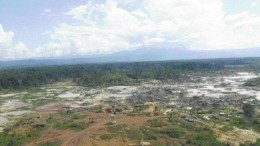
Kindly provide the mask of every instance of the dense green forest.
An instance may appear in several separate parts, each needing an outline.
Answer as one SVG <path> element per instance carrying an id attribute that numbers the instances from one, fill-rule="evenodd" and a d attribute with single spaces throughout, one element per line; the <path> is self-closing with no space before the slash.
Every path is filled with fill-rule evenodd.
<path id="1" fill-rule="evenodd" d="M 249 65 L 256 60 L 254 59 L 216 59 L 212 60 L 201 60 L 179 61 L 150 62 L 122 63 L 115 63 L 93 64 L 72 65 L 52 66 L 31 67 L 25 68 L 17 68 L 1 70 L 0 73 L 0 88 L 17 88 L 30 87 L 42 85 L 47 83 L 51 83 L 68 79 L 72 79 L 76 83 L 80 85 L 90 86 L 103 85 L 109 84 L 110 85 L 127 84 L 129 81 L 137 79 L 160 79 L 158 80 L 169 79 L 180 80 L 187 73 L 214 71 L 223 70 L 227 68 L 226 66 L 245 65 Z"/>

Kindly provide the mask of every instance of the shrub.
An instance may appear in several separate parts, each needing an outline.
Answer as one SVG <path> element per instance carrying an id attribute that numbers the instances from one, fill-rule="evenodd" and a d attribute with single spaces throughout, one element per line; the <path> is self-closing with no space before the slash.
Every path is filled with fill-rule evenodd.
<path id="1" fill-rule="evenodd" d="M 152 127 L 162 127 L 168 125 L 162 121 L 161 121 L 157 119 L 155 120 L 153 120 L 149 122 L 149 126 Z"/>
<path id="2" fill-rule="evenodd" d="M 255 113 L 254 106 L 253 106 L 249 104 L 244 104 L 242 107 L 243 113 L 244 111 L 244 116 L 248 118 L 252 118 L 253 117 Z"/>
<path id="3" fill-rule="evenodd" d="M 47 143 L 43 143 L 38 146 L 59 146 L 59 142 L 45 142 Z"/>
<path id="4" fill-rule="evenodd" d="M 145 140 L 157 140 L 157 139 L 159 132 L 160 131 L 154 130 L 150 129 L 152 130 L 142 130 L 144 137 Z"/>
<path id="5" fill-rule="evenodd" d="M 75 119 L 80 119 L 82 117 L 78 114 L 76 114 L 71 118 L 73 119 L 77 120 Z"/>
<path id="6" fill-rule="evenodd" d="M 143 136 L 141 131 L 137 129 L 133 128 L 132 129 L 126 130 L 127 137 L 130 139 L 136 140 L 137 143 L 140 143 Z"/>
<path id="7" fill-rule="evenodd" d="M 185 134 L 183 129 L 178 127 L 177 129 L 177 127 L 175 128 L 165 129 L 161 132 L 165 134 L 166 134 L 171 137 L 175 138 L 179 138 L 183 136 Z"/>
<path id="8" fill-rule="evenodd" d="M 26 136 L 24 135 L 19 134 L 17 135 L 18 134 L 13 134 L 11 135 L 5 132 L 1 132 L 3 133 L 0 133 L 0 146 L 18 146 L 22 145 L 25 140 L 26 140 Z"/>
<path id="9" fill-rule="evenodd" d="M 234 127 L 229 125 L 226 125 L 221 128 L 219 129 L 224 132 L 231 131 L 235 128 Z"/>
<path id="10" fill-rule="evenodd" d="M 205 131 L 201 131 L 195 134 L 190 136 L 187 141 L 188 144 L 190 144 L 198 146 L 224 146 L 226 145 L 222 143 L 218 141 L 217 142 L 214 132 L 211 130 L 205 130 L 207 131 L 203 130 Z"/>
<path id="11" fill-rule="evenodd" d="M 162 143 L 158 142 L 154 142 L 153 145 L 154 146 L 164 146 Z"/>
<path id="12" fill-rule="evenodd" d="M 104 135 L 100 135 L 100 139 L 105 140 L 109 140 L 113 138 L 113 136 L 109 134 L 102 134 Z"/>
<path id="13" fill-rule="evenodd" d="M 76 123 L 62 122 L 63 123 L 59 123 L 55 125 L 55 128 L 63 130 L 67 129 L 71 129 L 76 131 L 85 130 L 83 129 L 87 128 L 87 126 L 84 122 Z"/>
<path id="14" fill-rule="evenodd" d="M 116 134 L 121 132 L 125 129 L 123 128 L 127 126 L 125 125 L 117 125 L 113 126 L 108 126 L 107 129 L 109 132 Z"/>

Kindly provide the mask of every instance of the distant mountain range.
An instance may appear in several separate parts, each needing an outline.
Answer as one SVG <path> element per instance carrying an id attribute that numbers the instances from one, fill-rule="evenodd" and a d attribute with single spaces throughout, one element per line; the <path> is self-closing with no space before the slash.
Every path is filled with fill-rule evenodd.
<path id="1" fill-rule="evenodd" d="M 141 49 L 135 49 L 137 50 L 119 52 L 111 54 L 103 55 L 85 56 L 63 57 L 54 58 L 32 59 L 28 60 L 10 61 L 4 61 L 0 62 L 0 68 L 15 67 L 39 66 L 44 65 L 62 65 L 69 64 L 67 65 L 74 64 L 94 63 L 115 62 L 129 62 L 150 61 L 154 61 L 175 60 L 198 59 L 226 58 L 245 57 L 260 57 L 260 48 L 246 49 L 229 50 L 201 51 L 188 50 L 184 49 L 160 48 L 161 49 L 155 48 L 143 48 Z"/>

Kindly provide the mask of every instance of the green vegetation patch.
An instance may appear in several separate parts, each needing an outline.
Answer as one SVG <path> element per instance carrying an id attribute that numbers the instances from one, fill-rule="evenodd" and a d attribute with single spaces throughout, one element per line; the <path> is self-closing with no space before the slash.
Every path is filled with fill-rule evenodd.
<path id="1" fill-rule="evenodd" d="M 255 143 L 255 144 L 252 145 L 254 146 L 260 146 L 260 139 L 258 138 Z"/>
<path id="2" fill-rule="evenodd" d="M 61 122 L 56 124 L 55 125 L 54 127 L 61 130 L 70 129 L 77 131 L 80 131 L 86 129 L 88 126 L 89 125 L 83 122 Z"/>
<path id="3" fill-rule="evenodd" d="M 1 134 L 0 132 L 0 146 L 21 146 L 26 139 L 26 135 L 20 134 L 10 134 L 6 132 L 2 132 Z"/>
<path id="4" fill-rule="evenodd" d="M 222 70 L 225 69 L 225 65 L 236 64 L 245 64 L 246 60 L 240 60 L 239 63 L 235 60 L 218 60 L 214 59 L 216 60 L 180 61 L 154 62 L 124 63 L 85 64 L 79 65 L 43 66 L 34 67 L 18 68 L 13 68 L 2 70 L 0 70 L 0 82 L 1 88 L 8 89 L 24 89 L 30 87 L 35 87 L 47 84 L 60 82 L 61 81 L 71 80 L 79 85 L 89 86 L 116 85 L 129 85 L 129 83 L 133 83 L 132 80 L 145 79 L 155 79 L 164 80 L 166 79 L 181 80 L 185 78 L 183 74 L 186 73 L 202 73 Z"/>
<path id="5" fill-rule="evenodd" d="M 36 139 L 41 135 L 43 128 L 37 129 L 33 129 L 29 132 L 28 133 L 24 133 L 18 132 L 20 133 L 15 133 L 13 132 L 16 127 L 17 126 L 12 126 L 14 127 L 4 129 L 4 131 L 2 132 L 0 132 L 0 146 L 20 146 L 24 144 L 25 142 L 32 141 Z"/>
<path id="6" fill-rule="evenodd" d="M 231 131 L 235 128 L 234 127 L 230 125 L 226 125 L 221 128 L 219 129 L 224 132 Z"/>
<path id="7" fill-rule="evenodd" d="M 108 131 L 114 134 L 116 134 L 124 132 L 124 128 L 127 126 L 123 124 L 122 125 L 118 125 L 108 126 L 107 129 Z"/>
<path id="8" fill-rule="evenodd" d="M 163 146 L 165 145 L 159 142 L 155 142 L 154 141 L 153 146 Z"/>
<path id="9" fill-rule="evenodd" d="M 149 121 L 148 125 L 151 127 L 160 127 L 167 126 L 167 123 L 164 122 L 158 119 L 153 120 Z"/>
<path id="10" fill-rule="evenodd" d="M 131 128 L 127 130 L 126 131 L 127 137 L 130 139 L 134 140 L 138 143 L 140 143 L 143 137 L 143 133 L 141 132 L 142 131 L 136 128 Z"/>
<path id="11" fill-rule="evenodd" d="M 113 138 L 114 136 L 110 134 L 102 134 L 104 135 L 100 135 L 100 139 L 105 140 L 109 140 Z"/>
<path id="12" fill-rule="evenodd" d="M 212 130 L 208 129 L 204 129 L 202 130 L 201 130 L 196 133 L 189 136 L 187 140 L 187 144 L 190 144 L 198 146 L 224 146 L 226 145 L 216 140 L 216 138 L 215 134 Z"/>
<path id="13" fill-rule="evenodd" d="M 157 139 L 159 135 L 159 131 L 155 129 L 151 129 L 147 130 L 146 129 L 142 129 L 143 135 L 145 140 L 157 140 Z"/>
<path id="14" fill-rule="evenodd" d="M 253 78 L 255 79 L 251 79 L 247 80 L 245 84 L 244 83 L 245 86 L 254 87 L 260 87 L 260 78 Z"/>
<path id="15" fill-rule="evenodd" d="M 176 138 L 180 138 L 184 136 L 184 134 L 185 134 L 183 129 L 179 127 L 174 127 L 176 128 L 168 128 L 163 130 L 162 133 L 166 134 L 171 137 Z"/>

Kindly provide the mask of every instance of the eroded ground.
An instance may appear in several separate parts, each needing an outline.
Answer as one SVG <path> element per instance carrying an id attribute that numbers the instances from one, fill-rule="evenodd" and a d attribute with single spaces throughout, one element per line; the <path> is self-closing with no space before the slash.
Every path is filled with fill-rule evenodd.
<path id="1" fill-rule="evenodd" d="M 201 135 L 213 135 L 211 141 L 216 141 L 215 145 L 228 144 L 236 146 L 245 143 L 253 143 L 260 137 L 259 132 L 260 128 L 256 127 L 251 130 L 238 128 L 236 124 L 237 120 L 242 117 L 241 110 L 241 105 L 244 103 L 254 104 L 259 111 L 260 89 L 243 86 L 244 82 L 248 79 L 258 77 L 258 74 L 240 72 L 229 75 L 209 76 L 193 76 L 182 82 L 161 81 L 153 80 L 146 80 L 135 86 L 116 86 L 92 88 L 76 86 L 69 81 L 52 84 L 47 86 L 20 91 L 2 91 L 0 94 L 0 130 L 9 129 L 9 133 L 24 136 L 26 140 L 24 144 L 31 146 L 44 145 L 81 146 L 104 146 L 109 145 L 114 146 L 143 144 L 144 145 L 199 145 L 199 142 L 195 140 Z"/>

